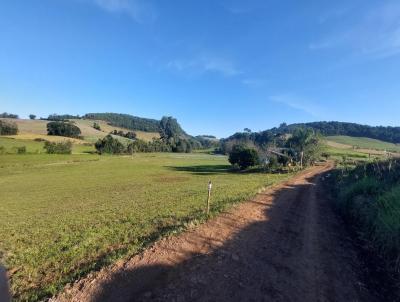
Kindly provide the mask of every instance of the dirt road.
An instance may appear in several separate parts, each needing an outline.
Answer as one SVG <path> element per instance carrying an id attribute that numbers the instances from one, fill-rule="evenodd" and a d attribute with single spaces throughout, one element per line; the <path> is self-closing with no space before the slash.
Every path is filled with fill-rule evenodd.
<path id="1" fill-rule="evenodd" d="M 329 170 L 330 166 L 312 168 L 283 184 L 259 194 L 252 200 L 237 206 L 228 212 L 222 214 L 203 225 L 180 235 L 162 240 L 149 249 L 125 263 L 119 263 L 73 285 L 54 301 L 205 301 L 376 301 L 366 288 L 360 276 L 361 266 L 351 239 L 334 213 L 320 183 L 324 172 Z"/>

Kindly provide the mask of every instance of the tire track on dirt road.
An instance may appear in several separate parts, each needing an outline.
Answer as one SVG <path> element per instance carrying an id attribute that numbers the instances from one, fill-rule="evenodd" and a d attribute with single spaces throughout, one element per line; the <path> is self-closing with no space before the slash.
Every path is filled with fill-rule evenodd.
<path id="1" fill-rule="evenodd" d="M 360 276 L 361 264 L 357 257 L 357 253 L 347 232 L 333 211 L 321 184 L 322 175 L 331 169 L 331 164 L 310 168 L 282 184 L 269 189 L 257 195 L 254 199 L 236 206 L 229 211 L 214 218 L 199 227 L 189 230 L 178 236 L 174 236 L 161 240 L 145 251 L 129 260 L 104 269 L 92 277 L 84 279 L 65 289 L 63 293 L 52 301 L 204 301 L 375 301 L 376 299 L 369 293 Z"/>

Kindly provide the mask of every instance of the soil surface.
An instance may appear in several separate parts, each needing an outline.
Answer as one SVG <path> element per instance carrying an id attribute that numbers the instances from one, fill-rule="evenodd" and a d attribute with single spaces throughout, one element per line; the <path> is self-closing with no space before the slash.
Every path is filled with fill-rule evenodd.
<path id="1" fill-rule="evenodd" d="M 257 195 L 254 199 L 236 206 L 229 211 L 218 216 L 206 223 L 176 236 L 171 236 L 156 243 L 150 248 L 126 262 L 120 262 L 72 285 L 51 301 L 111 301 L 116 302 L 125 301 L 281 301 L 380 301 L 370 292 L 364 282 L 362 263 L 357 256 L 357 249 L 342 222 L 334 212 L 321 184 L 325 175 L 333 167 L 329 164 L 311 168 L 284 183 L 269 189 Z"/>

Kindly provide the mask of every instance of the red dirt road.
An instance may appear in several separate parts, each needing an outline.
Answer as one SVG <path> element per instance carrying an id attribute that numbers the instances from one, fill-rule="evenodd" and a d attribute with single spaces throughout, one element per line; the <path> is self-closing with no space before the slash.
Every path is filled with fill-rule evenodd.
<path id="1" fill-rule="evenodd" d="M 270 189 L 258 195 L 252 200 L 239 205 L 204 224 L 180 235 L 167 238 L 160 241 L 140 255 L 134 257 L 126 263 L 119 263 L 73 285 L 52 301 L 173 301 L 177 302 L 190 301 L 374 301 L 360 278 L 361 265 L 351 239 L 332 209 L 321 184 L 323 173 L 329 170 L 331 165 L 313 167 L 283 184 Z"/>

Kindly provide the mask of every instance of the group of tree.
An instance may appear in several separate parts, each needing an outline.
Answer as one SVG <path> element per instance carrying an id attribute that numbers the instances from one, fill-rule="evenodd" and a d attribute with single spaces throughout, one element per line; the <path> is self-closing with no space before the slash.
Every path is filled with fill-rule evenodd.
<path id="1" fill-rule="evenodd" d="M 80 119 L 83 118 L 78 115 L 62 114 L 61 115 L 59 114 L 54 113 L 54 114 L 49 115 L 46 120 L 53 121 L 67 121 L 73 119 Z"/>
<path id="2" fill-rule="evenodd" d="M 0 135 L 14 135 L 18 134 L 18 127 L 16 123 L 7 121 L 5 120 L 0 120 Z"/>
<path id="3" fill-rule="evenodd" d="M 71 141 L 57 142 L 53 142 L 45 141 L 44 146 L 44 148 L 48 154 L 71 154 L 72 152 L 72 143 Z"/>
<path id="4" fill-rule="evenodd" d="M 109 133 L 112 135 L 116 135 L 122 137 L 124 137 L 130 139 L 136 139 L 137 136 L 135 132 L 130 132 L 132 131 L 125 132 L 121 130 L 114 130 Z"/>
<path id="5" fill-rule="evenodd" d="M 7 118 L 14 119 L 18 119 L 19 117 L 18 115 L 5 112 L 1 113 L 0 114 L 0 118 Z"/>
<path id="6" fill-rule="evenodd" d="M 298 128 L 290 135 L 273 135 L 259 144 L 256 136 L 252 136 L 252 133 L 248 132 L 243 136 L 235 136 L 235 138 L 228 141 L 222 141 L 223 149 L 229 156 L 229 160 L 231 164 L 237 166 L 241 169 L 245 169 L 253 166 L 262 165 L 268 165 L 269 168 L 273 169 L 279 166 L 286 166 L 290 164 L 298 164 L 301 168 L 305 165 L 312 164 L 319 159 L 321 152 L 321 136 L 311 128 Z"/>
<path id="7" fill-rule="evenodd" d="M 280 127 L 271 129 L 272 132 L 277 133 L 292 133 L 298 128 L 311 128 L 318 132 L 322 135 L 327 136 L 341 135 L 357 137 L 364 137 L 381 140 L 394 143 L 400 143 L 400 127 L 393 127 L 375 126 L 363 125 L 355 123 L 339 122 L 334 121 L 328 122 L 324 121 L 322 122 L 315 122 L 299 124 L 294 124 L 288 125 L 284 123 L 280 125 Z"/>
<path id="8" fill-rule="evenodd" d="M 102 120 L 108 123 L 113 126 L 125 128 L 132 130 L 137 130 L 149 132 L 159 132 L 159 121 L 154 119 L 150 119 L 133 116 L 128 114 L 108 113 L 86 113 L 83 118 L 87 119 L 96 120 Z"/>
<path id="9" fill-rule="evenodd" d="M 47 134 L 50 135 L 62 136 L 67 137 L 76 138 L 80 138 L 81 132 L 79 128 L 71 123 L 59 121 L 55 121 L 47 123 Z"/>
<path id="10" fill-rule="evenodd" d="M 282 123 L 279 127 L 275 127 L 268 130 L 257 132 L 251 132 L 251 130 L 247 128 L 243 132 L 239 132 L 225 139 L 221 140 L 220 148 L 222 153 L 229 153 L 233 145 L 239 143 L 252 143 L 259 146 L 277 143 L 279 146 L 279 140 L 284 140 L 288 137 L 286 136 L 294 134 L 298 129 L 307 128 L 313 129 L 315 133 L 325 136 L 342 135 L 357 137 L 364 137 L 381 140 L 394 143 L 400 143 L 400 127 L 367 126 L 354 123 L 336 122 L 314 122 L 310 123 L 303 123 L 287 125 L 286 123 Z"/>

